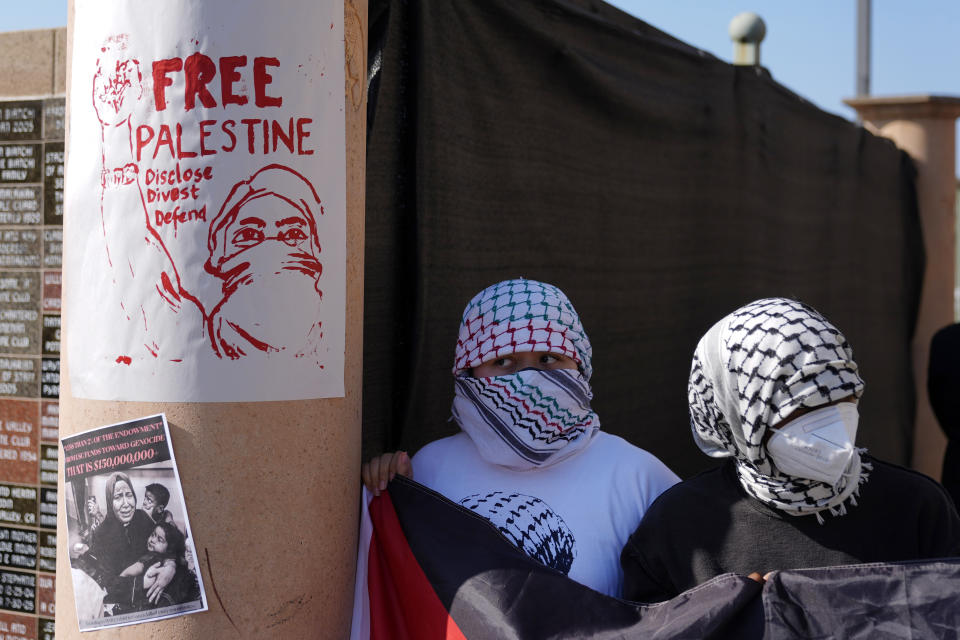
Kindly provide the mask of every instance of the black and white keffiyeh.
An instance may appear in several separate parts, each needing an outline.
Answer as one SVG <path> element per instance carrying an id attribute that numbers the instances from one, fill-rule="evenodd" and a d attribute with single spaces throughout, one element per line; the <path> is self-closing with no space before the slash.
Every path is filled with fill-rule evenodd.
<path id="1" fill-rule="evenodd" d="M 826 509 L 836 516 L 846 514 L 845 502 L 855 505 L 859 485 L 867 480 L 869 465 L 861 462 L 862 448 L 856 451 L 837 486 L 783 474 L 773 464 L 765 447 L 765 437 L 771 427 L 787 419 L 796 409 L 817 408 L 851 396 L 859 399 L 864 389 L 851 348 L 842 333 L 811 307 L 782 297 L 753 301 L 719 321 L 701 339 L 694 355 L 688 388 L 688 396 L 693 437 L 704 452 L 713 457 L 734 457 L 739 481 L 748 494 L 766 504 L 791 515 L 818 514 Z"/>

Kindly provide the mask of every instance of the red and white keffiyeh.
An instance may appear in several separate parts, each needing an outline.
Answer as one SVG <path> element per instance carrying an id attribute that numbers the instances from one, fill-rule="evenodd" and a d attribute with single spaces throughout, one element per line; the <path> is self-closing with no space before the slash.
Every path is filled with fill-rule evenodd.
<path id="1" fill-rule="evenodd" d="M 472 299 L 465 309 L 456 349 L 454 369 L 456 380 L 452 416 L 474 442 L 482 458 L 490 463 L 517 470 L 526 470 L 549 466 L 568 458 L 586 447 L 599 430 L 601 422 L 590 406 L 592 395 L 589 383 L 592 349 L 579 318 L 568 298 L 557 287 L 533 280 L 517 279 L 498 283 L 483 290 Z M 469 369 L 490 360 L 524 352 L 548 352 L 565 355 L 577 362 L 579 369 L 542 370 L 528 369 L 501 376 L 478 378 L 470 376 Z"/>
<path id="2" fill-rule="evenodd" d="M 489 463 L 520 471 L 550 466 L 568 458 L 585 448 L 600 429 L 600 420 L 589 404 L 593 393 L 581 372 L 571 369 L 549 370 L 530 369 L 507 375 L 484 378 L 475 378 L 464 375 L 457 376 L 452 413 L 454 418 L 475 444 L 481 457 Z"/>
<path id="3" fill-rule="evenodd" d="M 562 354 L 576 361 L 586 380 L 590 379 L 592 349 L 575 309 L 563 292 L 553 285 L 521 278 L 500 282 L 484 289 L 469 302 L 464 312 L 457 342 L 453 372 L 457 374 L 495 358 L 526 352 L 549 352 Z"/>

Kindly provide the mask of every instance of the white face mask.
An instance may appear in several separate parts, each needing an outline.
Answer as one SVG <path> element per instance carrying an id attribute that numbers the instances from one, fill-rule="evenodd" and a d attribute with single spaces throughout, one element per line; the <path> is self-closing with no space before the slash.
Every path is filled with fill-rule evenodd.
<path id="1" fill-rule="evenodd" d="M 773 464 L 784 474 L 823 482 L 835 487 L 847 468 L 855 452 L 855 441 L 859 415 L 856 405 L 849 402 L 843 402 L 812 411 L 788 422 L 784 427 L 774 431 L 766 446 Z"/>

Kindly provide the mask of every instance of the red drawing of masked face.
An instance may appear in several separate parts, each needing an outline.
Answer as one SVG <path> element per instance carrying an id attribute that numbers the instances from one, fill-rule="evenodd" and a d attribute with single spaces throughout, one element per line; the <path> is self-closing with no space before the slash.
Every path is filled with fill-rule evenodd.
<path id="1" fill-rule="evenodd" d="M 320 202 L 308 181 L 294 171 L 279 165 L 270 165 L 235 187 L 212 223 L 208 245 L 211 255 L 206 265 L 206 270 L 222 280 L 223 298 L 210 315 L 208 327 L 215 352 L 221 357 L 235 359 L 259 353 L 284 353 L 295 356 L 306 355 L 315 349 L 320 336 L 319 320 L 321 296 L 319 281 L 322 270 L 315 212 L 323 213 Z"/>
<path id="2" fill-rule="evenodd" d="M 288 201 L 273 194 L 252 200 L 243 207 L 234 226 L 238 228 L 228 231 L 229 244 L 236 253 L 270 240 L 278 241 L 290 247 L 301 248 L 309 239 L 310 226 L 306 216 Z"/>

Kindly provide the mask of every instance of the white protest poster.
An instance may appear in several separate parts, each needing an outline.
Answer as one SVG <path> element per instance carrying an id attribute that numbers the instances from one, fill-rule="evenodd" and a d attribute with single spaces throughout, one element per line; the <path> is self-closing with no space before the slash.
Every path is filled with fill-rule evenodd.
<path id="1" fill-rule="evenodd" d="M 81 632 L 207 611 L 207 600 L 166 417 L 161 414 L 89 430 L 62 439 L 64 470 L 64 506 L 67 516 L 67 542 L 78 622 Z"/>
<path id="2" fill-rule="evenodd" d="M 110 400 L 190 402 L 291 400 L 343 396 L 345 297 L 345 158 L 343 0 L 168 0 L 152 3 L 135 0 L 76 0 L 72 57 L 69 146 L 65 200 L 65 290 L 70 380 L 74 397 Z"/>

